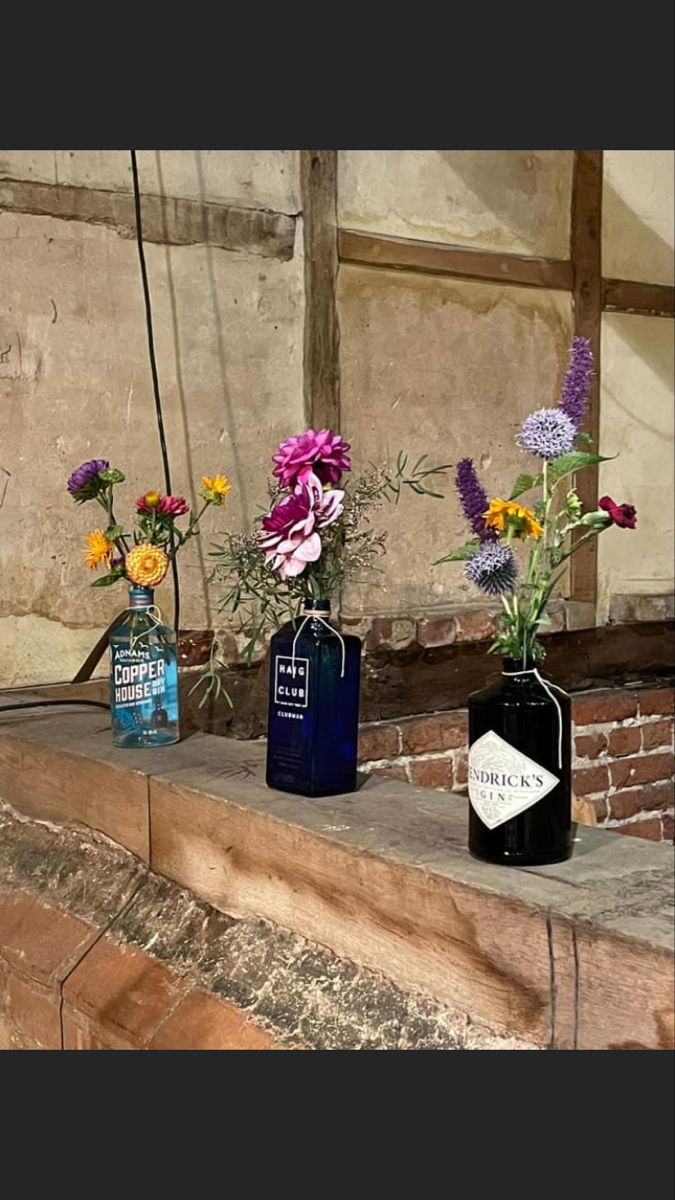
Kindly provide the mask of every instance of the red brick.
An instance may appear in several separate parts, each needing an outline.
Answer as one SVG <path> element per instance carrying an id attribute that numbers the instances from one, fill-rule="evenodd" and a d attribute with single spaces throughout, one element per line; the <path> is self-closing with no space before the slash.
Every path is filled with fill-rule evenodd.
<path id="1" fill-rule="evenodd" d="M 156 1032 L 148 1046 L 149 1050 L 245 1050 L 264 1051 L 281 1049 L 272 1036 L 230 1004 L 205 993 L 193 992 L 184 999 Z"/>
<path id="2" fill-rule="evenodd" d="M 420 619 L 417 624 L 417 641 L 423 648 L 434 648 L 453 644 L 456 639 L 456 622 L 454 617 L 441 616 L 437 617 Z"/>
<path id="3" fill-rule="evenodd" d="M 394 758 L 398 754 L 399 742 L 399 735 L 396 726 L 383 724 L 362 727 L 359 732 L 358 753 L 359 761 L 377 760 Z"/>
<path id="4" fill-rule="evenodd" d="M 50 988 L 10 971 L 7 980 L 7 1016 L 10 1027 L 14 1027 L 20 1034 L 24 1043 L 28 1043 L 32 1048 L 48 1050 L 61 1050 L 60 993 L 58 987 Z"/>
<path id="5" fill-rule="evenodd" d="M 410 755 L 427 753 L 465 747 L 468 740 L 468 715 L 465 709 L 407 720 L 400 724 L 402 736 L 402 753 Z"/>
<path id="6" fill-rule="evenodd" d="M 647 819 L 629 823 L 618 828 L 617 832 L 643 838 L 647 840 L 658 842 L 662 840 L 662 827 L 660 818 L 656 817 L 652 817 Z"/>
<path id="7" fill-rule="evenodd" d="M 595 797 L 588 803 L 591 803 L 594 809 L 596 817 L 596 821 L 599 823 L 603 822 L 609 817 L 608 802 L 607 798 L 606 795 Z"/>
<path id="8" fill-rule="evenodd" d="M 68 1004 L 64 1004 L 62 1013 L 63 1031 L 63 1048 L 67 1051 L 82 1051 L 86 1050 L 103 1051 L 121 1050 L 130 1051 L 139 1049 L 135 1038 L 117 1036 L 108 1028 L 104 1028 L 95 1021 L 90 1020 L 82 1013 L 72 1009 Z"/>
<path id="9" fill-rule="evenodd" d="M 640 690 L 638 694 L 640 710 L 641 715 L 657 715 L 661 716 L 672 715 L 675 710 L 675 689 L 669 687 L 644 690 Z"/>
<path id="10" fill-rule="evenodd" d="M 646 751 L 673 744 L 673 729 L 674 727 L 672 719 L 665 719 L 649 723 L 645 723 L 642 727 L 643 747 Z"/>
<path id="11" fill-rule="evenodd" d="M 443 759 L 421 759 L 412 761 L 409 765 L 411 782 L 415 785 L 431 788 L 441 788 L 445 790 L 451 790 L 453 785 L 453 765 L 450 758 Z"/>
<path id="12" fill-rule="evenodd" d="M 13 892 L 0 890 L 0 954 L 7 962 L 25 975 L 49 985 L 64 978 L 96 937 L 96 932 L 90 925 L 69 914 L 42 904 L 31 894 L 19 891 Z"/>
<path id="13" fill-rule="evenodd" d="M 152 1036 L 159 1025 L 177 1004 L 185 989 L 181 981 L 164 967 L 135 948 L 119 944 L 107 935 L 98 942 L 65 983 L 62 995 L 72 1009 L 77 1010 L 102 1029 L 138 1047 L 143 1046 Z"/>
<path id="14" fill-rule="evenodd" d="M 609 731 L 608 750 L 610 756 L 617 757 L 639 753 L 641 746 L 641 730 L 639 726 L 627 726 Z"/>
<path id="15" fill-rule="evenodd" d="M 609 784 L 609 774 L 606 766 L 596 766 L 588 768 L 578 768 L 573 771 L 573 786 L 575 794 L 579 796 L 584 796 L 594 793 L 602 793 L 607 791 Z"/>
<path id="16" fill-rule="evenodd" d="M 617 788 L 622 788 L 669 779 L 673 773 L 673 752 L 664 752 L 630 758 L 610 764 L 610 770 L 611 784 Z"/>
<path id="17" fill-rule="evenodd" d="M 607 747 L 607 737 L 605 733 L 601 732 L 596 733 L 580 735 L 576 737 L 575 742 L 576 753 L 578 757 L 593 759 L 597 758 Z"/>
<path id="18" fill-rule="evenodd" d="M 366 638 L 366 646 L 369 651 L 376 651 L 381 648 L 402 649 L 409 645 L 416 639 L 416 623 L 410 618 L 374 618 Z"/>
<path id="19" fill-rule="evenodd" d="M 573 717 L 577 726 L 623 720 L 637 714 L 637 693 L 618 690 L 602 690 L 586 693 L 581 693 L 573 697 Z"/>
<path id="20" fill-rule="evenodd" d="M 662 821 L 662 832 L 663 840 L 670 842 L 675 841 L 675 818 L 670 814 L 663 814 L 661 819 Z"/>
<path id="21" fill-rule="evenodd" d="M 454 777 L 455 785 L 465 785 L 468 781 L 468 754 L 465 752 L 459 752 L 454 757 Z"/>
<path id="22" fill-rule="evenodd" d="M 392 764 L 391 765 L 374 768 L 368 768 L 367 773 L 370 775 L 399 780 L 408 782 L 408 776 L 404 766 Z"/>
<path id="23" fill-rule="evenodd" d="M 493 611 L 487 611 L 479 609 L 468 608 L 459 610 L 455 613 L 456 629 L 456 642 L 476 642 L 491 639 L 495 636 L 497 614 Z"/>
<path id="24" fill-rule="evenodd" d="M 673 790 L 672 785 L 667 782 L 663 782 L 616 792 L 609 797 L 610 814 L 612 818 L 622 820 L 642 812 L 666 809 L 672 804 Z"/>

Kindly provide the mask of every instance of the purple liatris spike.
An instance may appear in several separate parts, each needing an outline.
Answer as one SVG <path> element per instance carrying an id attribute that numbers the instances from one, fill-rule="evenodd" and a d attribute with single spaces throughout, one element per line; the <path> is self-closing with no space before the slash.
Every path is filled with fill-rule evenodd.
<path id="1" fill-rule="evenodd" d="M 594 359 L 589 339 L 575 336 L 570 349 L 570 362 L 564 380 L 558 407 L 570 418 L 577 431 L 581 426 L 587 410 L 590 384 Z"/>
<path id="2" fill-rule="evenodd" d="M 503 543 L 483 545 L 467 563 L 465 569 L 466 578 L 488 594 L 494 596 L 499 595 L 514 587 L 517 577 L 517 565 L 511 548 Z"/>
<path id="3" fill-rule="evenodd" d="M 464 513 L 474 534 L 482 541 L 495 541 L 497 536 L 496 531 L 485 525 L 484 514 L 488 507 L 488 497 L 478 479 L 472 458 L 463 458 L 457 465 L 455 479 L 455 485 L 458 492 L 461 506 Z"/>

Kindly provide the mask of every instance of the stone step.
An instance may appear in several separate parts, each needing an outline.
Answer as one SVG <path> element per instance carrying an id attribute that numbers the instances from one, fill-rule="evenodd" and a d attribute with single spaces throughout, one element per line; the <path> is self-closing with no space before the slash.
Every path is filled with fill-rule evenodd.
<path id="1" fill-rule="evenodd" d="M 381 975 L 408 993 L 422 993 L 449 1011 L 521 1044 L 545 1048 L 665 1048 L 673 1045 L 673 848 L 578 825 L 572 861 L 552 867 L 520 870 L 492 867 L 471 859 L 466 848 L 466 799 L 382 778 L 369 778 L 355 794 L 315 801 L 272 791 L 263 784 L 263 746 L 201 734 L 159 751 L 116 751 L 111 745 L 106 714 L 86 711 L 7 716 L 0 721 L 0 799 L 33 819 L 88 826 L 109 836 L 165 877 L 237 920 L 263 920 L 328 949 L 339 958 Z"/>

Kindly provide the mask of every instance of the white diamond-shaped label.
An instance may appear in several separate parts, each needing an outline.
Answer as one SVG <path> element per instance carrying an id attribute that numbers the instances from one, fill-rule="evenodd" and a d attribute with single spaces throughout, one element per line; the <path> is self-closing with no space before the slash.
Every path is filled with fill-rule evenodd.
<path id="1" fill-rule="evenodd" d="M 480 737 L 470 748 L 468 768 L 470 801 L 478 816 L 489 829 L 495 828 L 534 805 L 551 791 L 559 782 L 558 778 L 545 768 L 516 749 L 492 730 Z"/>

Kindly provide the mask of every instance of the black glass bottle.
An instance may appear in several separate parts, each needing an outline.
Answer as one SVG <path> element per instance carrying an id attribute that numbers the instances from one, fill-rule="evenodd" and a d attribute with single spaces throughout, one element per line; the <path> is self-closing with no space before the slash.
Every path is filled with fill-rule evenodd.
<path id="1" fill-rule="evenodd" d="M 271 650 L 266 781 L 269 787 L 302 795 L 319 797 L 351 792 L 356 786 L 361 641 L 353 635 L 340 635 L 329 625 L 330 605 L 327 600 L 307 600 L 300 616 L 282 627 L 271 639 Z"/>
<path id="2" fill-rule="evenodd" d="M 545 680 L 551 695 L 533 672 L 533 663 L 504 659 L 500 680 L 469 696 L 469 850 L 477 858 L 504 865 L 532 865 L 558 862 L 569 858 L 572 850 L 571 779 L 571 706 L 569 698 Z"/>

